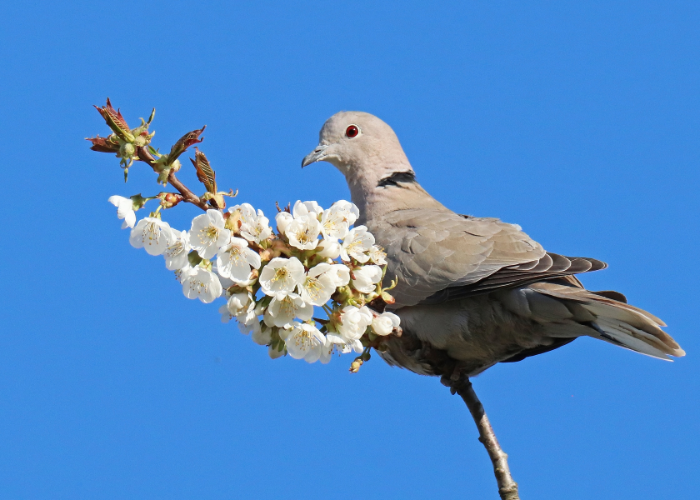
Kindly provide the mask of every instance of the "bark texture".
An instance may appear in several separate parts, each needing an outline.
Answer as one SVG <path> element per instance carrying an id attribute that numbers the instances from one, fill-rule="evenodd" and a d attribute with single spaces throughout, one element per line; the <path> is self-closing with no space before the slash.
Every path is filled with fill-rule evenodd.
<path id="1" fill-rule="evenodd" d="M 499 493 L 501 500 L 519 500 L 518 485 L 512 478 L 507 459 L 507 455 L 500 446 L 483 406 L 475 392 L 469 379 L 465 378 L 456 383 L 451 385 L 451 392 L 459 394 L 467 406 L 477 427 L 479 434 L 479 440 L 484 446 L 491 460 L 498 486 Z"/>

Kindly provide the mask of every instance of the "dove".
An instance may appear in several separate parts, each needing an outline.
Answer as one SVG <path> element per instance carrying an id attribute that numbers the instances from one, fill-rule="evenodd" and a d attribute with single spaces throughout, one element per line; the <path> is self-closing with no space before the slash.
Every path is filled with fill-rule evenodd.
<path id="1" fill-rule="evenodd" d="M 448 381 L 476 375 L 500 362 L 514 362 L 558 348 L 586 335 L 654 358 L 667 359 L 686 355 L 677 342 L 661 328 L 666 326 L 658 317 L 627 303 L 625 296 L 617 291 L 587 291 L 575 275 L 604 269 L 608 265 L 593 258 L 563 256 L 547 251 L 517 226 L 494 218 L 483 218 L 455 213 L 434 198 L 418 183 L 415 173 L 393 129 L 379 118 L 365 112 L 339 112 L 327 120 L 321 129 L 317 147 L 302 160 L 302 167 L 321 161 L 331 163 L 345 176 L 353 203 L 359 208 L 360 216 L 355 225 L 365 225 L 386 253 L 388 266 L 384 285 L 396 279 L 399 284 L 390 292 L 396 301 L 386 307 L 399 316 L 403 335 L 389 337 L 386 351 L 378 353 L 391 365 L 399 366 L 419 374 L 439 376 Z"/>

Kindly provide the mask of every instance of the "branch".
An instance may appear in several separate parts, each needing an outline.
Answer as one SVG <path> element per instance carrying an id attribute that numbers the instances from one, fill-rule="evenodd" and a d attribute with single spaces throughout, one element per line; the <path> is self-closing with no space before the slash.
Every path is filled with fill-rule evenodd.
<path id="1" fill-rule="evenodd" d="M 212 208 L 207 203 L 201 199 L 191 191 L 176 177 L 175 173 L 171 170 L 168 176 L 168 181 L 183 197 L 183 201 L 191 203 L 206 211 Z M 140 160 L 148 164 L 153 168 L 155 163 L 155 159 L 145 147 L 138 147 L 138 156 Z"/>
<path id="2" fill-rule="evenodd" d="M 460 395 L 467 406 L 476 424 L 479 434 L 479 440 L 484 446 L 491 460 L 499 489 L 500 500 L 519 500 L 518 487 L 511 475 L 507 460 L 507 455 L 501 448 L 482 404 L 476 394 L 471 383 L 467 377 L 451 384 L 451 391 Z"/>

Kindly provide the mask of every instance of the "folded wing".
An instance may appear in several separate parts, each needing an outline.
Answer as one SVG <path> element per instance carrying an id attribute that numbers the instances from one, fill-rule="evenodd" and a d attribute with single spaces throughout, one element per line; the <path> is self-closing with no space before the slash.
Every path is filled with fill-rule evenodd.
<path id="1" fill-rule="evenodd" d="M 421 303 L 437 303 L 498 289 L 524 285 L 544 279 L 560 277 L 602 269 L 607 265 L 595 259 L 574 257 L 570 258 L 547 252 L 517 225 L 505 223 L 497 219 L 468 217 L 445 210 L 406 209 L 393 212 L 383 218 L 379 233 L 388 255 L 391 272 L 400 279 L 394 293 L 398 307 L 415 305 Z"/>

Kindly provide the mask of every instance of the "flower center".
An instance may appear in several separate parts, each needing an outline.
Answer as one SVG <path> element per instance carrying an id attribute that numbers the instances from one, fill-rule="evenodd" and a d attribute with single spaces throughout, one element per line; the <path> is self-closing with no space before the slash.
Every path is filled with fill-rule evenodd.
<path id="1" fill-rule="evenodd" d="M 208 240 L 215 241 L 218 237 L 219 233 L 219 229 L 213 225 L 209 225 L 208 227 L 204 228 L 201 232 L 203 236 L 199 241 L 205 242 L 208 238 Z"/>
<path id="2" fill-rule="evenodd" d="M 194 291 L 199 295 L 203 294 L 208 292 L 208 284 L 206 284 L 201 280 L 192 279 L 191 281 L 190 279 L 190 289 Z"/>
<path id="3" fill-rule="evenodd" d="M 178 240 L 175 242 L 167 248 L 165 253 L 170 256 L 175 256 L 183 252 L 184 250 L 184 245 L 182 241 Z"/>
<path id="4" fill-rule="evenodd" d="M 273 282 L 280 281 L 285 282 L 288 276 L 288 272 L 286 268 L 282 267 L 275 269 L 275 273 L 271 281 Z"/>
<path id="5" fill-rule="evenodd" d="M 282 312 L 284 316 L 294 317 L 296 310 L 293 301 L 289 297 L 285 297 L 280 304 L 280 312 Z"/>
<path id="6" fill-rule="evenodd" d="M 311 277 L 307 277 L 305 282 L 304 287 L 310 298 L 315 301 L 319 299 L 321 295 L 321 285 L 318 279 Z"/>
<path id="7" fill-rule="evenodd" d="M 299 242 L 299 243 L 304 244 L 311 242 L 311 238 L 309 234 L 309 230 L 308 229 L 305 229 L 301 230 L 296 233 L 296 237 Z"/>
<path id="8" fill-rule="evenodd" d="M 304 351 L 312 347 L 313 342 L 314 338 L 307 330 L 302 330 L 294 336 L 293 339 L 296 347 L 300 350 Z"/>
<path id="9" fill-rule="evenodd" d="M 239 247 L 233 246 L 229 251 L 230 259 L 232 263 L 238 263 L 242 258 L 241 250 Z"/>
<path id="10" fill-rule="evenodd" d="M 347 245 L 346 250 L 349 253 L 361 252 L 362 243 L 360 239 L 355 239 Z"/>
<path id="11" fill-rule="evenodd" d="M 144 240 L 147 240 L 148 245 L 158 244 L 161 236 L 162 231 L 161 231 L 159 226 L 155 223 L 150 223 L 145 227 L 144 231 L 145 235 Z"/>

